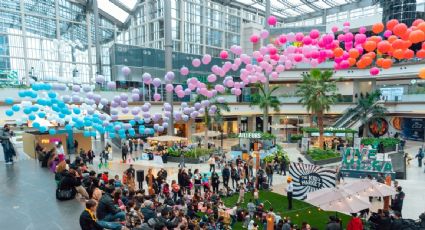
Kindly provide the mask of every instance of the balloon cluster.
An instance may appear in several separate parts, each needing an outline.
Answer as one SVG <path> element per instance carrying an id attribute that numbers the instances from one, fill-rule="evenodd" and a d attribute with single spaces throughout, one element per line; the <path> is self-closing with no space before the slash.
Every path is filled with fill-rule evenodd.
<path id="1" fill-rule="evenodd" d="M 241 95 L 243 88 L 250 84 L 263 83 L 270 79 L 277 79 L 281 73 L 303 63 L 315 67 L 326 61 L 333 61 L 335 70 L 341 70 L 350 68 L 369 69 L 371 75 L 378 75 L 381 69 L 389 69 L 395 60 L 418 58 L 425 58 L 425 21 L 418 18 L 410 27 L 395 20 L 391 20 L 386 23 L 375 23 L 372 28 L 373 36 L 366 36 L 366 28 L 362 27 L 357 33 L 350 32 L 350 23 L 344 23 L 341 32 L 338 27 L 333 27 L 330 33 L 322 33 L 315 28 L 308 33 L 293 33 L 281 34 L 269 44 L 263 46 L 251 54 L 246 54 L 240 46 L 234 45 L 230 47 L 229 51 L 224 50 L 219 53 L 219 58 L 223 60 L 223 65 L 211 65 L 212 56 L 208 54 L 192 60 L 191 67 L 182 66 L 179 71 L 182 76 L 188 76 L 191 68 L 198 68 L 204 65 L 212 71 L 207 77 L 207 84 L 194 77 L 188 77 L 186 81 L 187 87 L 173 84 L 175 76 L 174 72 L 167 72 L 162 80 L 147 73 L 142 74 L 143 84 L 154 87 L 153 101 L 157 102 L 161 101 L 161 96 L 158 92 L 159 86 L 164 85 L 166 92 L 175 94 L 179 99 L 192 94 L 201 95 L 204 100 L 190 104 L 182 102 L 179 110 L 173 110 L 171 104 L 163 102 L 162 113 L 151 114 L 150 110 L 152 105 L 148 101 L 140 106 L 128 107 L 129 101 L 140 101 L 140 89 L 133 89 L 130 94 L 124 93 L 118 94 L 110 101 L 93 92 L 94 87 L 90 85 L 73 85 L 69 87 L 62 84 L 33 83 L 31 90 L 20 91 L 18 96 L 24 100 L 16 105 L 11 97 L 4 101 L 12 107 L 6 111 L 6 116 L 12 116 L 21 109 L 26 116 L 18 120 L 19 125 L 29 120 L 33 121 L 33 126 L 43 132 L 55 133 L 55 129 L 49 129 L 37 122 L 38 118 L 54 121 L 69 130 L 74 128 L 83 129 L 86 136 L 91 136 L 100 133 L 107 133 L 112 137 L 117 136 L 136 135 L 135 125 L 139 124 L 139 133 L 150 134 L 157 132 L 163 132 L 169 125 L 170 119 L 185 122 L 207 113 L 213 116 L 217 111 L 216 103 L 226 103 L 225 98 L 219 95 L 228 92 L 237 96 Z M 269 31 L 263 30 L 258 34 L 254 34 L 249 38 L 253 44 L 269 38 Z M 118 122 L 119 114 L 131 114 L 133 119 L 128 123 Z M 131 69 L 124 65 L 120 72 L 125 76 L 131 75 Z M 106 105 L 111 106 L 110 115 L 99 112 Z M 272 16 L 266 20 L 272 26 L 277 25 L 277 19 Z M 105 76 L 97 75 L 95 81 L 101 84 L 105 83 Z M 422 43 L 421 48 L 416 53 L 411 49 L 412 45 Z M 116 88 L 115 82 L 107 82 L 106 87 L 112 90 Z M 68 91 L 72 94 L 59 96 L 58 91 Z M 425 78 L 425 68 L 418 73 L 421 78 Z M 153 123 L 153 128 L 147 128 L 142 124 Z M 230 76 L 230 72 L 239 74 L 238 78 Z"/>

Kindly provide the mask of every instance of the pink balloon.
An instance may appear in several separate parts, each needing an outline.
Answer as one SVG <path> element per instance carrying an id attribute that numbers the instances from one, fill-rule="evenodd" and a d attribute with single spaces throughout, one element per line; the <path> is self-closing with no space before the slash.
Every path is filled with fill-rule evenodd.
<path id="1" fill-rule="evenodd" d="M 315 29 L 311 30 L 310 34 L 310 38 L 315 39 L 317 39 L 320 35 L 320 34 L 319 30 Z"/>
<path id="2" fill-rule="evenodd" d="M 337 26 L 333 26 L 331 30 L 334 34 L 335 33 L 339 30 Z"/>
<path id="3" fill-rule="evenodd" d="M 270 75 L 270 77 L 274 80 L 276 80 L 279 76 L 280 75 L 276 72 L 272 72 Z"/>
<path id="4" fill-rule="evenodd" d="M 257 43 L 259 40 L 259 36 L 257 35 L 253 35 L 250 37 L 250 41 L 253 43 Z"/>
<path id="5" fill-rule="evenodd" d="M 296 33 L 295 37 L 296 41 L 297 41 L 301 42 L 304 36 L 303 33 L 299 32 L 297 33 Z"/>
<path id="6" fill-rule="evenodd" d="M 234 52 L 236 55 L 241 55 L 243 51 L 242 47 L 238 46 L 236 46 Z"/>
<path id="7" fill-rule="evenodd" d="M 124 76 L 128 76 L 131 72 L 131 69 L 129 67 L 125 66 L 123 67 L 122 67 L 121 71 Z"/>
<path id="8" fill-rule="evenodd" d="M 157 93 L 156 92 L 153 96 L 154 101 L 159 101 L 161 99 L 161 95 Z"/>
<path id="9" fill-rule="evenodd" d="M 209 74 L 207 78 L 208 82 L 210 82 L 211 83 L 216 81 L 217 80 L 217 76 L 214 74 L 210 74 L 210 76 Z"/>
<path id="10" fill-rule="evenodd" d="M 374 76 L 379 74 L 380 71 L 379 68 L 375 67 L 372 67 L 370 70 L 370 74 Z"/>
<path id="11" fill-rule="evenodd" d="M 367 30 L 366 27 L 360 27 L 359 29 L 359 33 L 362 34 L 366 33 Z"/>
<path id="12" fill-rule="evenodd" d="M 201 61 L 198 59 L 193 59 L 192 61 L 192 65 L 195 67 L 199 67 L 201 65 Z"/>
<path id="13" fill-rule="evenodd" d="M 189 73 L 189 69 L 188 68 L 183 66 L 180 70 L 180 74 L 184 76 L 188 75 Z"/>
<path id="14" fill-rule="evenodd" d="M 343 25 L 344 26 L 350 26 L 350 22 L 346 21 L 348 22 L 344 22 Z"/>
<path id="15" fill-rule="evenodd" d="M 286 68 L 282 65 L 277 65 L 275 69 L 276 71 L 276 72 L 280 73 L 284 71 L 285 69 Z"/>
<path id="16" fill-rule="evenodd" d="M 317 59 L 313 59 L 310 61 L 310 65 L 313 67 L 317 67 L 318 64 L 318 60 Z"/>
<path id="17" fill-rule="evenodd" d="M 183 91 L 179 91 L 176 93 L 179 98 L 183 98 L 185 96 L 185 92 Z"/>
<path id="18" fill-rule="evenodd" d="M 386 30 L 384 33 L 384 37 L 388 38 L 389 37 L 392 35 L 392 31 L 390 30 Z"/>
<path id="19" fill-rule="evenodd" d="M 286 35 L 283 35 L 283 34 L 279 36 L 279 40 L 280 44 L 285 44 L 287 40 Z"/>
<path id="20" fill-rule="evenodd" d="M 166 87 L 165 86 L 167 92 L 172 92 L 174 87 L 173 86 L 172 84 L 167 84 Z"/>
<path id="21" fill-rule="evenodd" d="M 228 52 L 224 50 L 220 52 L 220 58 L 223 59 L 227 59 L 228 57 Z"/>
<path id="22" fill-rule="evenodd" d="M 260 37 L 263 39 L 265 39 L 269 36 L 269 32 L 266 30 L 262 30 L 260 33 Z"/>
<path id="23" fill-rule="evenodd" d="M 277 22 L 277 18 L 274 16 L 269 16 L 267 20 L 267 23 L 270 25 L 275 26 Z"/>
<path id="24" fill-rule="evenodd" d="M 210 63 L 212 58 L 211 55 L 207 54 L 205 54 L 202 59 L 202 63 L 205 65 L 209 64 Z"/>

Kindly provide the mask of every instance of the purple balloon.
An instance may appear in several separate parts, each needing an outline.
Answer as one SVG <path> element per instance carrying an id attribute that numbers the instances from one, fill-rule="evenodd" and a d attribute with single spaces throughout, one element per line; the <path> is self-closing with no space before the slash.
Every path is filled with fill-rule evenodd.
<path id="1" fill-rule="evenodd" d="M 198 102 L 197 101 L 194 105 L 195 109 L 198 110 L 201 108 L 201 104 Z"/>
<path id="2" fill-rule="evenodd" d="M 170 104 L 168 103 L 164 103 L 164 111 L 171 111 L 171 107 L 172 108 Z"/>
<path id="3" fill-rule="evenodd" d="M 111 118 L 111 120 L 118 120 L 118 115 L 112 115 Z"/>
<path id="4" fill-rule="evenodd" d="M 192 91 L 188 88 L 187 87 L 184 91 L 185 95 L 190 95 Z"/>
<path id="5" fill-rule="evenodd" d="M 86 93 L 90 92 L 92 89 L 90 85 L 85 84 L 84 86 L 83 84 L 83 91 Z"/>
<path id="6" fill-rule="evenodd" d="M 152 82 L 153 85 L 155 85 L 153 86 L 157 88 L 158 87 L 161 85 L 161 80 L 158 78 L 154 78 Z"/>
<path id="7" fill-rule="evenodd" d="M 164 77 L 166 81 L 172 82 L 174 80 L 175 76 L 174 72 L 170 71 L 166 73 L 165 77 Z"/>
<path id="8" fill-rule="evenodd" d="M 123 67 L 122 67 L 121 71 L 124 76 L 128 76 L 131 72 L 131 69 L 129 67 L 125 66 Z"/>
<path id="9" fill-rule="evenodd" d="M 132 94 L 131 99 L 132 97 L 132 101 L 138 101 L 140 98 L 139 94 Z"/>
<path id="10" fill-rule="evenodd" d="M 67 95 L 64 95 L 62 98 L 62 100 L 66 103 L 70 102 L 71 101 L 71 97 Z"/>
<path id="11" fill-rule="evenodd" d="M 126 101 L 122 101 L 121 100 L 120 105 L 122 108 L 127 108 L 128 106 L 128 102 Z"/>
<path id="12" fill-rule="evenodd" d="M 103 82 L 104 84 L 105 79 L 106 78 L 102 75 L 97 75 L 95 79 L 96 83 L 102 84 Z"/>
<path id="13" fill-rule="evenodd" d="M 129 110 L 128 108 L 124 108 L 121 110 L 123 112 L 121 113 L 128 114 Z"/>
<path id="14" fill-rule="evenodd" d="M 72 102 L 77 103 L 78 103 L 82 100 L 81 99 L 78 95 L 73 95 L 72 98 Z"/>
<path id="15" fill-rule="evenodd" d="M 134 109 L 133 107 L 131 111 L 132 115 L 134 115 L 135 116 L 139 114 L 140 112 L 140 111 L 139 107 L 134 107 Z"/>
<path id="16" fill-rule="evenodd" d="M 163 132 L 164 131 L 164 127 L 163 126 L 159 126 L 157 130 L 159 131 L 157 132 Z"/>
<path id="17" fill-rule="evenodd" d="M 142 77 L 144 84 L 151 84 L 152 80 L 152 78 L 150 74 L 148 73 L 144 73 L 142 76 Z"/>
<path id="18" fill-rule="evenodd" d="M 116 88 L 116 83 L 114 82 L 108 82 L 107 84 L 107 88 L 111 90 L 117 89 Z"/>
<path id="19" fill-rule="evenodd" d="M 93 99 L 94 95 L 93 96 L 93 92 L 88 92 L 86 95 L 87 98 L 89 99 Z"/>
<path id="20" fill-rule="evenodd" d="M 141 117 L 136 115 L 134 117 L 135 122 L 136 121 L 140 121 L 141 119 Z"/>
<path id="21" fill-rule="evenodd" d="M 114 101 L 111 102 L 111 107 L 113 108 L 117 108 L 119 105 L 120 104 Z M 105 106 L 107 104 L 106 102 Z"/>
<path id="22" fill-rule="evenodd" d="M 151 118 L 144 118 L 144 123 L 148 123 L 147 124 L 151 122 Z M 145 129 L 145 131 L 147 130 L 149 129 Z"/>
<path id="23" fill-rule="evenodd" d="M 80 92 L 80 86 L 78 85 L 73 85 L 72 87 L 72 91 L 76 92 Z"/>
<path id="24" fill-rule="evenodd" d="M 161 99 L 161 95 L 157 93 L 156 92 L 153 96 L 154 101 L 159 101 Z"/>
<path id="25" fill-rule="evenodd" d="M 186 122 L 189 120 L 189 116 L 187 115 L 182 115 L 182 120 Z"/>
<path id="26" fill-rule="evenodd" d="M 120 99 L 124 101 L 127 101 L 128 99 L 128 95 L 126 93 L 122 93 L 121 95 L 120 93 Z"/>
<path id="27" fill-rule="evenodd" d="M 151 117 L 150 113 L 143 113 L 143 117 L 146 118 L 150 118 Z"/>
<path id="28" fill-rule="evenodd" d="M 93 99 L 97 102 L 95 103 L 100 103 L 100 102 L 102 99 L 102 97 L 98 94 L 94 94 Z"/>
<path id="29" fill-rule="evenodd" d="M 210 103 L 208 100 L 204 100 L 200 103 L 203 105 L 201 106 L 208 107 Z"/>
<path id="30" fill-rule="evenodd" d="M 186 114 L 190 114 L 190 108 L 186 107 L 183 109 L 183 113 Z"/>
<path id="31" fill-rule="evenodd" d="M 124 129 L 128 130 L 129 129 L 132 127 L 131 124 L 127 123 L 124 124 Z"/>
<path id="32" fill-rule="evenodd" d="M 140 90 L 136 88 L 135 87 L 132 91 L 131 90 L 132 94 L 140 94 Z"/>
<path id="33" fill-rule="evenodd" d="M 121 97 L 119 95 L 115 95 L 117 96 L 114 96 L 113 101 L 117 103 L 120 103 L 121 101 Z"/>
<path id="34" fill-rule="evenodd" d="M 107 126 L 109 125 L 109 122 L 107 121 L 103 121 L 102 126 L 106 127 Z"/>
<path id="35" fill-rule="evenodd" d="M 222 103 L 226 102 L 225 101 L 225 98 L 221 97 L 218 97 L 217 100 L 217 102 Z"/>
<path id="36" fill-rule="evenodd" d="M 162 115 L 160 114 L 154 114 L 154 117 L 153 115 L 152 119 L 154 122 L 158 122 L 162 117 Z"/>
<path id="37" fill-rule="evenodd" d="M 167 92 L 172 92 L 174 88 L 172 84 L 167 84 L 165 88 Z"/>
<path id="38" fill-rule="evenodd" d="M 115 125 L 114 128 L 115 131 L 117 131 L 121 129 L 121 126 L 119 125 Z"/>
<path id="39" fill-rule="evenodd" d="M 149 109 L 149 105 L 148 107 L 146 104 L 142 106 L 142 111 L 144 112 L 148 112 L 150 108 Z"/>
<path id="40" fill-rule="evenodd" d="M 168 128 L 169 124 L 167 122 L 163 122 L 162 125 L 164 128 Z"/>

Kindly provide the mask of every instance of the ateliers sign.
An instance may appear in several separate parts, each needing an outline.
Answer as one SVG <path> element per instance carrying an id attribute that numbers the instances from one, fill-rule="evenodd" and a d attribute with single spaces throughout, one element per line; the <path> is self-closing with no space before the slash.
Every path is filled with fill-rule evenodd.
<path id="1" fill-rule="evenodd" d="M 239 133 L 238 138 L 254 139 L 261 139 L 262 135 L 261 133 Z"/>

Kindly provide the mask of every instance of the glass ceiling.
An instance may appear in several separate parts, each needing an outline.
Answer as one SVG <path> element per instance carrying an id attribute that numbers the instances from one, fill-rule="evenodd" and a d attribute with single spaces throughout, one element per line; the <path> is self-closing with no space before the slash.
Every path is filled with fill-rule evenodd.
<path id="1" fill-rule="evenodd" d="M 98 0 L 98 8 L 105 13 L 108 14 L 113 17 L 120 22 L 123 23 L 128 19 L 129 15 L 124 9 L 120 8 L 120 7 L 109 0 Z M 117 1 L 126 7 L 131 10 L 136 6 L 137 0 L 124 0 L 120 1 Z"/>
<path id="2" fill-rule="evenodd" d="M 271 6 L 272 14 L 284 18 L 295 17 L 301 15 L 323 10 L 323 9 L 327 9 L 350 3 L 356 2 L 361 0 L 271 0 Z M 265 8 L 265 0 L 236 0 L 236 1 L 255 8 L 264 12 Z"/>

